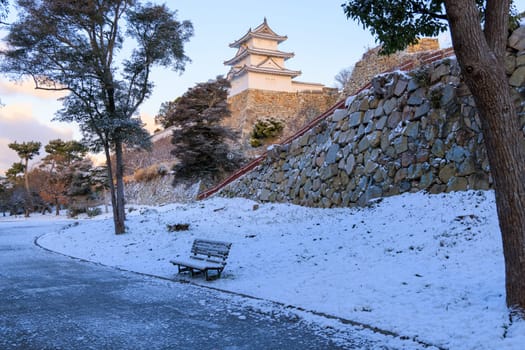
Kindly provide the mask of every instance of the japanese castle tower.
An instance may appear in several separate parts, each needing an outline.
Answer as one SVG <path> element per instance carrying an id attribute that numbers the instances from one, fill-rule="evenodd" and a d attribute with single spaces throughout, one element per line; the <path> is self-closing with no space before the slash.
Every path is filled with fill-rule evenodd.
<path id="1" fill-rule="evenodd" d="M 268 25 L 265 17 L 263 23 L 253 30 L 250 28 L 246 34 L 229 45 L 232 48 L 237 48 L 237 52 L 235 56 L 229 60 L 225 61 L 224 64 L 231 67 L 227 77 L 231 81 L 230 97 L 249 89 L 253 89 L 286 92 L 317 91 L 322 91 L 324 87 L 322 84 L 298 82 L 291 80 L 300 75 L 302 71 L 286 69 L 285 65 L 285 61 L 293 57 L 295 53 L 279 51 L 278 45 L 288 39 L 287 36 L 282 36 L 275 33 Z"/>

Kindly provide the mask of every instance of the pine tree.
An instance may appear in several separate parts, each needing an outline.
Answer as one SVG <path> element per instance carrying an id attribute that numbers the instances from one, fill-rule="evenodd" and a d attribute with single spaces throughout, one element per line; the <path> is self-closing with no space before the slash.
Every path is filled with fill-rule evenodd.
<path id="1" fill-rule="evenodd" d="M 39 190 L 40 196 L 45 200 L 55 205 L 56 215 L 59 215 L 60 206 L 67 202 L 67 194 L 71 181 L 71 176 L 75 163 L 83 159 L 88 150 L 84 145 L 77 141 L 65 141 L 57 139 L 50 141 L 44 148 L 48 155 L 43 158 L 39 167 L 41 172 L 40 175 L 42 179 Z"/>
<path id="2" fill-rule="evenodd" d="M 172 153 L 180 161 L 174 167 L 176 179 L 184 180 L 201 178 L 206 181 L 217 181 L 221 176 L 238 168 L 243 161 L 242 155 L 231 146 L 237 138 L 237 133 L 219 123 L 224 119 L 231 116 L 227 101 L 228 91 L 230 84 L 228 80 L 220 76 L 213 80 L 198 84 L 190 89 L 176 101 L 173 111 L 166 120 L 176 127 L 173 133 L 172 143 L 175 147 Z"/>
<path id="3" fill-rule="evenodd" d="M 177 100 L 171 101 L 163 102 L 160 107 L 159 111 L 155 117 L 155 122 L 156 124 L 160 124 L 164 129 L 166 129 L 172 126 L 174 121 L 171 118 L 171 116 L 175 111 L 176 106 L 178 102 L 178 98 Z"/>
<path id="4" fill-rule="evenodd" d="M 24 168 L 24 181 L 26 190 L 28 194 L 30 193 L 29 180 L 28 172 L 30 171 L 28 166 L 29 160 L 33 159 L 34 156 L 38 155 L 41 147 L 41 143 L 39 142 L 29 141 L 31 142 L 26 142 L 18 143 L 16 142 L 8 144 L 8 147 L 14 150 L 18 155 L 23 162 Z"/>
<path id="5" fill-rule="evenodd" d="M 11 167 L 6 171 L 6 175 L 7 179 L 13 186 L 20 182 L 23 178 L 23 174 L 25 173 L 25 167 L 23 163 L 19 162 L 16 162 L 11 165 Z"/>

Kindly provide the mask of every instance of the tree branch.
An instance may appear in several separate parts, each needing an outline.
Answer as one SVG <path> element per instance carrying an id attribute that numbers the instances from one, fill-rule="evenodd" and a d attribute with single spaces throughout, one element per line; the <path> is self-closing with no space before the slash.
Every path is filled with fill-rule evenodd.
<path id="1" fill-rule="evenodd" d="M 431 17 L 432 18 L 443 20 L 447 20 L 447 15 L 442 13 L 433 12 L 428 9 L 424 4 L 418 1 L 413 0 L 409 0 L 409 1 L 412 6 L 416 11 L 411 15 L 420 14 L 427 15 Z"/>
<path id="2" fill-rule="evenodd" d="M 503 63 L 508 33 L 509 20 L 510 4 L 511 0 L 487 0 L 487 3 L 485 13 L 485 26 L 484 31 L 485 37 L 489 46 L 502 65 Z"/>

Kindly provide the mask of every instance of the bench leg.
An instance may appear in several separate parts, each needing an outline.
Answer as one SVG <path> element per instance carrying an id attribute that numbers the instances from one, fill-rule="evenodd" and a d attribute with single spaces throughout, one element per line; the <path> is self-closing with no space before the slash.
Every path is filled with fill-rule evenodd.
<path id="1" fill-rule="evenodd" d="M 205 277 L 206 281 L 208 281 L 221 278 L 220 277 L 223 269 L 211 268 L 213 269 L 206 269 L 202 270 L 196 269 L 182 265 L 177 265 L 178 267 L 178 272 L 179 274 L 183 272 L 190 272 L 191 276 L 192 277 L 193 277 L 198 274 L 203 273 Z M 216 271 L 216 275 L 210 275 L 209 271 L 212 270 Z"/>
<path id="2" fill-rule="evenodd" d="M 192 277 L 197 273 L 200 271 L 198 269 L 197 272 L 193 268 L 184 266 L 178 265 L 178 272 L 179 274 L 183 272 L 190 272 L 190 273 Z"/>
<path id="3" fill-rule="evenodd" d="M 222 269 L 206 269 L 205 272 L 205 277 L 207 281 L 211 280 L 218 279 L 221 277 Z M 209 270 L 213 270 L 217 272 L 216 273 L 214 276 L 209 276 Z"/>

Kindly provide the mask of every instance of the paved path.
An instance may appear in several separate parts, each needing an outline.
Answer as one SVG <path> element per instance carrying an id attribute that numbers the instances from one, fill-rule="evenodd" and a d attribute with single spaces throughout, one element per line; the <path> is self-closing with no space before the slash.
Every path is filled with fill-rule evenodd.
<path id="1" fill-rule="evenodd" d="M 0 222 L 0 349 L 179 349 L 339 349 L 343 348 L 370 349 L 378 347 L 356 335 L 354 339 L 336 343 L 326 334 L 286 312 L 279 312 L 276 306 L 269 312 L 260 312 L 258 307 L 248 307 L 251 300 L 189 285 L 156 279 L 72 259 L 42 250 L 33 244 L 34 237 L 58 227 L 58 223 L 32 226 L 31 222 L 5 225 Z"/>

